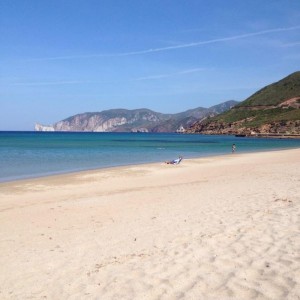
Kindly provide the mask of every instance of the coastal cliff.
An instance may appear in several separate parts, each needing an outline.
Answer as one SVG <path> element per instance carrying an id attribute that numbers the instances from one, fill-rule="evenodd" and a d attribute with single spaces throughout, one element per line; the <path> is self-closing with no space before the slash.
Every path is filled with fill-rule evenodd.
<path id="1" fill-rule="evenodd" d="M 296 72 L 277 82 L 265 87 L 228 111 L 212 118 L 208 118 L 196 122 L 186 131 L 190 133 L 213 134 L 229 134 L 251 136 L 283 136 L 287 135 L 292 136 L 296 136 L 300 135 L 300 72 Z"/>
<path id="2" fill-rule="evenodd" d="M 35 131 L 60 131 L 93 132 L 177 132 L 183 132 L 196 121 L 210 116 L 211 117 L 231 108 L 239 102 L 231 100 L 208 108 L 204 108 L 200 107 L 176 114 L 166 114 L 160 113 L 147 109 L 128 110 L 124 109 L 115 109 L 92 113 L 84 113 L 75 115 L 51 125 L 45 126 L 37 123 L 35 126 Z"/>
<path id="3" fill-rule="evenodd" d="M 51 126 L 40 125 L 42 124 L 36 123 L 34 128 L 36 132 L 37 131 L 55 131 L 54 127 L 50 125 Z"/>
<path id="4" fill-rule="evenodd" d="M 168 115 L 160 114 L 147 109 L 128 110 L 122 109 L 116 109 L 114 110 L 110 110 L 99 112 L 78 114 L 58 122 L 51 126 L 45 126 L 38 124 L 35 125 L 35 130 L 40 131 L 57 131 L 74 131 L 81 132 L 79 131 L 94 132 L 122 132 L 120 131 L 129 132 L 127 131 L 137 132 L 141 131 L 148 132 L 150 127 L 152 127 L 162 121 L 164 121 L 170 116 Z"/>

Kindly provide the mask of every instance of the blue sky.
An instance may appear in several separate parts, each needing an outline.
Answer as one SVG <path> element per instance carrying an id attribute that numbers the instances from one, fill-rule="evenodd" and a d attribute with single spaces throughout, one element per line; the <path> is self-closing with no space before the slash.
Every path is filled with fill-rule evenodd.
<path id="1" fill-rule="evenodd" d="M 242 101 L 259 89 L 300 69 L 300 0 L 206 0 L 109 0 L 0 0 L 0 130 L 32 130 L 35 122 L 50 124 L 78 113 L 99 111 L 115 108 L 146 108 L 165 113 L 174 113 L 197 107 L 207 107 L 232 99 Z"/>

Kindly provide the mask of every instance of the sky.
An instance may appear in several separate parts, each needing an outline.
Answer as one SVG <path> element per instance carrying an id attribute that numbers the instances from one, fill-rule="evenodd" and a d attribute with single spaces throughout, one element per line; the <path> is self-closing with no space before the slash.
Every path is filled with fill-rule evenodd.
<path id="1" fill-rule="evenodd" d="M 104 110 L 118 108 L 134 109 L 147 108 L 164 113 L 176 113 L 198 107 L 209 107 L 228 100 L 243 101 L 261 88 L 279 80 L 300 69 L 300 0 L 294 0 L 130 0 L 0 0 L 0 130 L 33 130 L 36 122 L 49 125 L 73 115 L 85 112 L 98 112 Z"/>

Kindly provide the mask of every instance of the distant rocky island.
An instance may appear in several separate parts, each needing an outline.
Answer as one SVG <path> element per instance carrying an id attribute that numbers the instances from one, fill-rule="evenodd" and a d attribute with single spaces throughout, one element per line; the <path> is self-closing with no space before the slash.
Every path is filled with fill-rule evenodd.
<path id="1" fill-rule="evenodd" d="M 200 107 L 175 114 L 166 114 L 155 112 L 149 109 L 137 109 L 133 110 L 121 109 L 113 109 L 100 112 L 93 112 L 83 113 L 75 115 L 51 125 L 47 125 L 35 124 L 35 131 L 63 131 L 86 132 L 184 132 L 198 120 L 203 120 L 209 117 L 210 118 L 230 109 L 239 102 L 232 100 L 220 104 L 207 108 Z"/>
<path id="2" fill-rule="evenodd" d="M 188 133 L 215 134 L 221 134 L 247 136 L 286 137 L 300 137 L 300 72 L 298 71 L 288 76 L 277 82 L 263 88 L 242 102 L 233 107 L 229 110 L 214 117 L 209 117 L 204 120 L 198 120 L 192 126 L 187 129 Z"/>

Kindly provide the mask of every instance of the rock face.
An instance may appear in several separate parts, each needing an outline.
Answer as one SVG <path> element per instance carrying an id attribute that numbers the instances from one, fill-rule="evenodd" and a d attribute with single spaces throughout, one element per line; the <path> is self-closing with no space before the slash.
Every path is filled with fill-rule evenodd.
<path id="1" fill-rule="evenodd" d="M 98 115 L 87 116 L 86 114 L 81 114 L 83 115 L 78 115 L 68 120 L 58 122 L 54 125 L 55 131 L 85 131 L 104 132 L 117 127 L 123 125 L 127 123 L 127 119 L 124 117 L 118 117 L 114 118 L 106 119 Z"/>
<path id="2" fill-rule="evenodd" d="M 169 115 L 160 114 L 147 109 L 130 110 L 120 109 L 110 110 L 94 113 L 87 113 L 79 114 L 58 122 L 51 126 L 45 126 L 36 124 L 35 129 L 38 131 L 47 131 L 51 128 L 55 131 L 63 131 L 86 132 L 131 132 L 147 132 L 152 127 L 162 121 L 166 120 L 169 116 Z"/>
<path id="3" fill-rule="evenodd" d="M 35 126 L 35 131 L 55 131 L 55 130 L 53 126 L 46 126 L 36 123 Z"/>
<path id="4" fill-rule="evenodd" d="M 184 132 L 186 128 L 201 118 L 205 118 L 208 116 L 213 116 L 220 112 L 230 108 L 238 102 L 234 101 L 227 101 L 227 102 L 208 108 L 198 108 L 175 114 L 164 114 L 152 111 L 148 109 L 138 109 L 134 110 L 116 109 L 93 113 L 87 113 L 79 114 L 58 122 L 50 126 L 45 126 L 38 124 L 35 125 L 35 131 L 65 131 L 88 132 L 174 132 L 180 129 L 180 132 Z"/>
<path id="5" fill-rule="evenodd" d="M 189 133 L 197 133 L 215 135 L 236 135 L 255 136 L 266 135 L 264 136 L 272 135 L 276 136 L 277 135 L 300 135 L 300 119 L 295 121 L 282 121 L 267 123 L 258 127 L 251 127 L 243 126 L 243 121 L 230 123 L 218 122 L 202 122 L 196 124 L 186 131 Z"/>
<path id="6" fill-rule="evenodd" d="M 288 135 L 295 136 L 300 135 L 300 72 L 296 72 L 283 79 L 260 90 L 247 99 L 226 112 L 215 117 L 195 122 L 188 130 L 189 133 L 216 134 L 227 134 L 244 135 L 248 136 L 253 135 L 266 135 L 264 136 Z"/>

